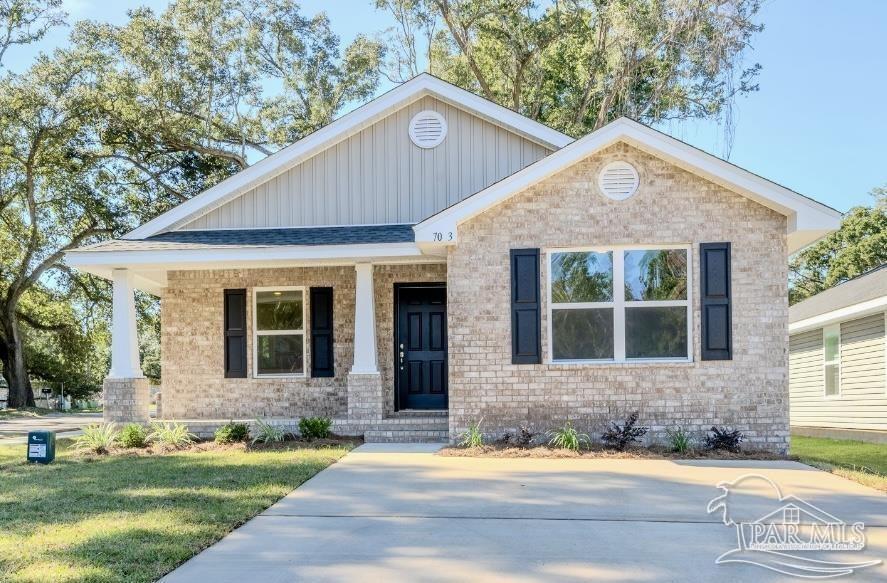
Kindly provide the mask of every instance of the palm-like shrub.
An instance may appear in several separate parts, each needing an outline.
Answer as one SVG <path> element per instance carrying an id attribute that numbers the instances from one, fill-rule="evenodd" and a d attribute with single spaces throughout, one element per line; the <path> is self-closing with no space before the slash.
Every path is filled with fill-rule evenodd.
<path id="1" fill-rule="evenodd" d="M 179 423 L 166 422 L 166 423 L 156 422 L 152 424 L 152 431 L 148 437 L 150 442 L 177 449 L 185 447 L 195 442 L 196 436 L 190 433 L 186 425 Z"/>
<path id="2" fill-rule="evenodd" d="M 668 439 L 671 450 L 677 453 L 685 453 L 690 450 L 692 443 L 692 436 L 683 427 L 677 426 L 673 428 L 666 429 L 666 435 Z"/>
<path id="3" fill-rule="evenodd" d="M 480 428 L 483 419 L 478 421 L 469 423 L 469 427 L 461 436 L 459 446 L 468 448 L 481 447 L 484 442 L 483 435 Z"/>
<path id="4" fill-rule="evenodd" d="M 286 434 L 284 428 L 266 423 L 259 419 L 255 419 L 256 431 L 252 443 L 265 443 L 280 442 L 284 441 Z"/>
<path id="5" fill-rule="evenodd" d="M 548 431 L 546 435 L 549 437 L 549 445 L 554 447 L 566 449 L 574 451 L 579 451 L 581 447 L 590 445 L 590 440 L 588 435 L 577 431 L 573 426 L 571 421 L 567 421 L 563 427 Z"/>
<path id="6" fill-rule="evenodd" d="M 101 454 L 106 453 L 114 446 L 117 441 L 119 434 L 114 423 L 109 423 L 105 424 L 93 424 L 85 427 L 82 434 L 74 439 L 74 449 L 81 451 L 88 451 Z"/>

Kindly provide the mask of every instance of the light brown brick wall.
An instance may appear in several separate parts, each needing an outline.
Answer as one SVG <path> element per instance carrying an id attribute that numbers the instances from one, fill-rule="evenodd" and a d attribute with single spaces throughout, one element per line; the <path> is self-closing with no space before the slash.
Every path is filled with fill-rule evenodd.
<path id="1" fill-rule="evenodd" d="M 661 439 L 664 428 L 677 423 L 700 433 L 714 424 L 735 426 L 746 434 L 752 446 L 784 451 L 788 442 L 787 334 L 787 255 L 784 217 L 758 204 L 622 143 L 616 145 L 550 178 L 460 226 L 458 245 L 450 249 L 448 270 L 450 399 L 450 437 L 464 431 L 470 421 L 483 418 L 483 430 L 494 436 L 525 423 L 541 432 L 569 420 L 596 436 L 608 420 L 620 419 L 632 410 L 640 410 L 642 424 L 652 426 L 651 439 Z M 690 243 L 692 250 L 694 363 L 587 365 L 511 365 L 509 248 L 531 247 L 545 248 L 593 245 L 654 244 L 659 243 Z M 732 361 L 699 361 L 699 242 L 732 241 L 733 329 L 734 357 Z M 599 193 L 595 179 L 602 164 L 619 159 L 630 161 L 638 169 L 642 183 L 637 193 L 626 201 L 612 201 Z M 547 260 L 543 254 L 543 354 L 548 360 Z"/>
<path id="2" fill-rule="evenodd" d="M 352 266 L 298 268 L 186 271 L 170 272 L 161 302 L 162 320 L 162 386 L 163 414 L 165 418 L 212 419 L 266 417 L 296 417 L 311 415 L 345 416 L 347 412 L 347 376 L 353 361 L 355 272 Z M 306 290 L 305 306 L 306 338 L 310 338 L 310 328 L 308 287 L 331 285 L 334 289 L 334 324 L 335 378 L 253 378 L 252 305 L 253 287 L 304 286 Z M 378 265 L 374 271 L 374 282 L 378 359 L 382 382 L 385 412 L 393 410 L 393 283 L 400 282 L 446 281 L 446 266 L 442 264 L 422 265 Z M 248 292 L 247 318 L 248 326 L 248 378 L 225 379 L 223 366 L 223 289 L 246 288 Z M 310 368 L 310 342 L 305 365 Z"/>

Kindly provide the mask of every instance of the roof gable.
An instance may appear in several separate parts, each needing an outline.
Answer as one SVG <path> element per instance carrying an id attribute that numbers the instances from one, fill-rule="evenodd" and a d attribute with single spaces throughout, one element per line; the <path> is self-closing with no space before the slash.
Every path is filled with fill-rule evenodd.
<path id="1" fill-rule="evenodd" d="M 507 200 L 512 196 L 599 151 L 621 141 L 746 197 L 787 217 L 788 251 L 793 252 L 818 239 L 838 227 L 841 215 L 838 211 L 727 162 L 644 125 L 626 118 L 620 118 L 535 163 L 466 199 L 445 209 L 415 226 L 416 241 L 426 248 L 458 243 L 458 225 Z M 452 237 L 439 237 L 441 233 L 452 233 Z"/>
<path id="2" fill-rule="evenodd" d="M 427 74 L 421 74 L 276 153 L 266 158 L 139 227 L 126 235 L 125 239 L 141 239 L 177 228 L 214 209 L 343 140 L 354 135 L 393 112 L 429 95 L 469 112 L 550 150 L 554 150 L 572 142 L 572 138 L 510 110 Z"/>

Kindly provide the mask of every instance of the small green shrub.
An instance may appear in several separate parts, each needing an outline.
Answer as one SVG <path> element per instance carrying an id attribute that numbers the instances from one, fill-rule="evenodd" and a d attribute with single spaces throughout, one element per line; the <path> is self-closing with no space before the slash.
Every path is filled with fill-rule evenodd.
<path id="1" fill-rule="evenodd" d="M 269 424 L 264 422 L 259 419 L 255 419 L 255 423 L 257 428 L 252 443 L 262 443 L 283 442 L 286 436 L 286 432 L 282 427 Z"/>
<path id="2" fill-rule="evenodd" d="M 692 438 L 689 432 L 680 426 L 666 429 L 666 434 L 671 450 L 677 453 L 685 453 L 691 449 L 692 443 Z"/>
<path id="3" fill-rule="evenodd" d="M 563 427 L 547 432 L 549 439 L 549 445 L 555 447 L 566 449 L 574 451 L 579 451 L 582 446 L 587 446 L 591 443 L 588 434 L 579 433 L 573 426 L 571 421 L 567 421 Z"/>
<path id="4" fill-rule="evenodd" d="M 483 435 L 480 428 L 483 418 L 480 421 L 469 423 L 468 429 L 461 435 L 460 444 L 461 447 L 471 448 L 476 447 L 481 447 L 484 443 Z"/>
<path id="5" fill-rule="evenodd" d="M 241 442 L 246 441 L 249 436 L 249 428 L 247 424 L 243 423 L 236 423 L 232 421 L 219 427 L 214 434 L 214 439 L 216 443 L 225 444 Z"/>
<path id="6" fill-rule="evenodd" d="M 618 451 L 624 451 L 631 444 L 640 440 L 648 431 L 648 427 L 636 427 L 639 415 L 638 410 L 631 413 L 621 425 L 615 422 L 610 422 L 609 427 L 602 433 L 602 440 L 607 446 Z"/>
<path id="7" fill-rule="evenodd" d="M 120 445 L 125 448 L 142 448 L 146 446 L 148 442 L 148 430 L 140 424 L 134 423 L 130 423 L 123 427 L 118 438 Z"/>
<path id="8" fill-rule="evenodd" d="M 82 434 L 74 439 L 74 449 L 81 451 L 88 451 L 101 454 L 107 453 L 114 445 L 117 441 L 119 434 L 114 423 L 109 423 L 105 424 L 93 424 L 85 427 Z"/>
<path id="9" fill-rule="evenodd" d="M 178 449 L 189 445 L 195 442 L 196 436 L 188 432 L 187 426 L 180 423 L 173 423 L 169 422 L 165 423 L 156 422 L 152 424 L 152 431 L 148 437 L 151 442 Z"/>
<path id="10" fill-rule="evenodd" d="M 333 421 L 327 417 L 306 417 L 299 420 L 299 430 L 302 437 L 309 440 L 318 439 L 324 439 L 330 436 L 330 429 Z"/>

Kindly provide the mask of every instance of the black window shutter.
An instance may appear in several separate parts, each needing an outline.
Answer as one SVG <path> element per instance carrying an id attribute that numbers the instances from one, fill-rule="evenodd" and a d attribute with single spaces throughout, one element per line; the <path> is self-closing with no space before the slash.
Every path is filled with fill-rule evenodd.
<path id="1" fill-rule="evenodd" d="M 334 377 L 333 324 L 333 287 L 312 287 L 310 291 L 311 375 L 315 377 Z"/>
<path id="2" fill-rule="evenodd" d="M 224 294 L 224 364 L 225 378 L 247 378 L 247 370 L 246 293 L 246 289 L 225 289 Z"/>
<path id="3" fill-rule="evenodd" d="M 701 336 L 701 360 L 732 360 L 731 288 L 731 247 L 730 242 L 700 243 Z"/>
<path id="4" fill-rule="evenodd" d="M 540 249 L 512 249 L 510 253 L 511 276 L 512 364 L 541 364 L 541 313 L 540 290 Z"/>

